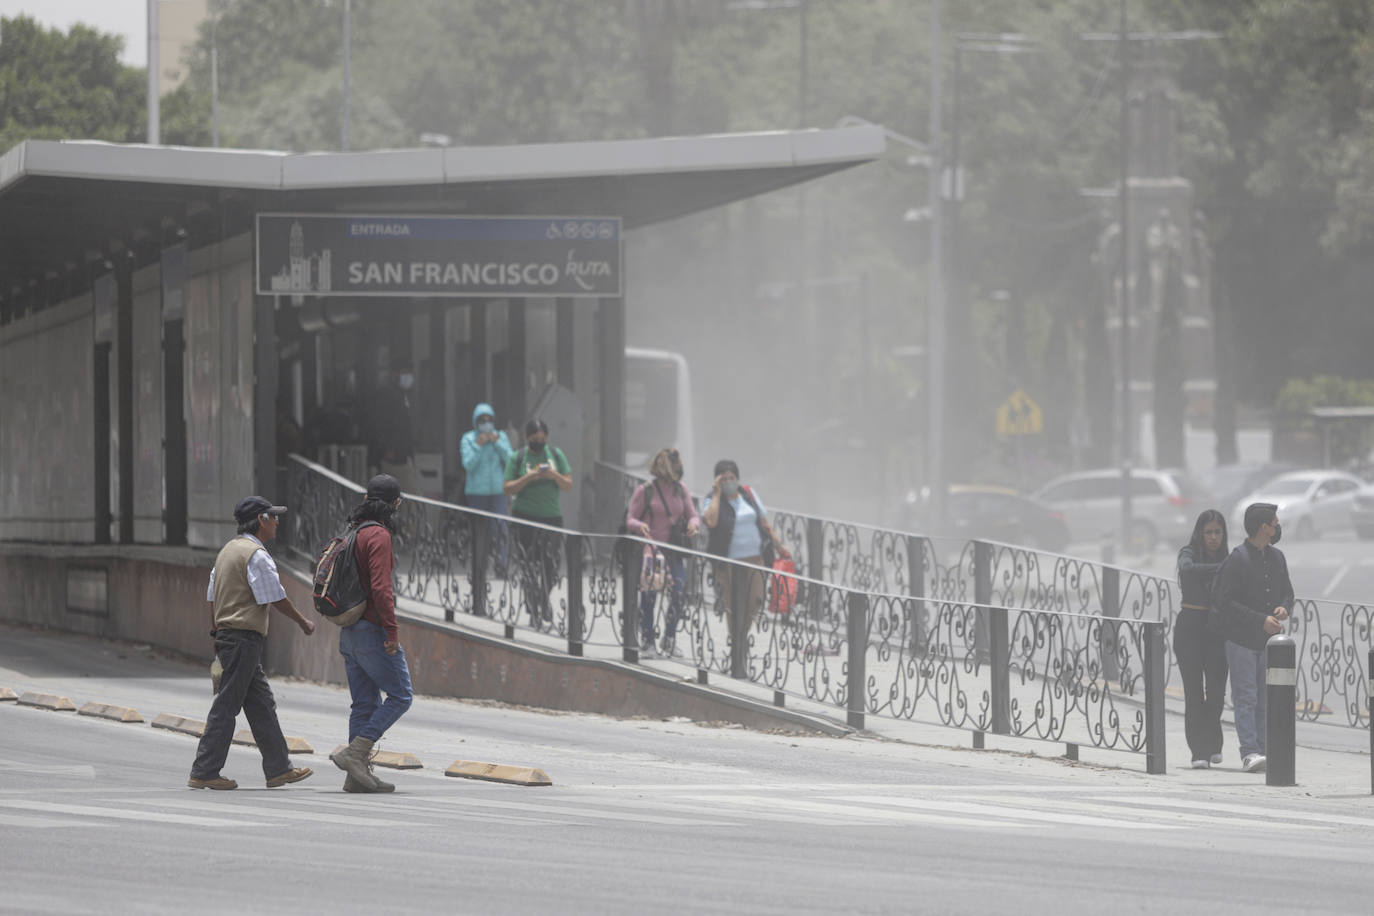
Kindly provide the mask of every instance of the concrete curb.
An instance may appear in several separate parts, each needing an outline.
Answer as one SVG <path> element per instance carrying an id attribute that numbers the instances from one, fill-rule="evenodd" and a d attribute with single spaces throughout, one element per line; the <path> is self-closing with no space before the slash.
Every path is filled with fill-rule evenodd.
<path id="1" fill-rule="evenodd" d="M 0 687 L 0 702 L 7 701 L 17 701 L 18 696 L 11 688 L 5 687 Z"/>
<path id="2" fill-rule="evenodd" d="M 286 736 L 287 749 L 289 753 L 298 754 L 314 754 L 315 752 L 312 746 L 303 738 L 291 736 Z M 232 744 L 257 748 L 257 743 L 250 730 L 245 729 L 237 732 L 232 739 Z"/>
<path id="3" fill-rule="evenodd" d="M 151 723 L 152 727 L 189 735 L 198 738 L 202 736 L 205 728 L 205 722 L 164 713 L 157 716 Z"/>
<path id="4" fill-rule="evenodd" d="M 131 708 L 93 702 L 88 702 L 78 710 L 78 715 L 89 716 L 123 722 L 141 723 L 146 720 L 135 709 Z"/>
<path id="5" fill-rule="evenodd" d="M 536 768 L 458 760 L 445 770 L 445 776 L 473 779 L 525 786 L 552 786 L 552 781 L 543 770 Z"/>
<path id="6" fill-rule="evenodd" d="M 396 769 L 418 769 L 423 768 L 422 762 L 414 754 L 398 752 L 380 751 L 373 756 L 371 761 L 374 765 Z M 346 749 L 346 745 L 339 745 L 332 750 L 330 757 Z"/>
<path id="7" fill-rule="evenodd" d="M 76 707 L 69 698 L 50 694 L 42 694 L 27 692 L 19 697 L 17 701 L 19 705 L 29 706 L 57 711 L 75 711 Z"/>

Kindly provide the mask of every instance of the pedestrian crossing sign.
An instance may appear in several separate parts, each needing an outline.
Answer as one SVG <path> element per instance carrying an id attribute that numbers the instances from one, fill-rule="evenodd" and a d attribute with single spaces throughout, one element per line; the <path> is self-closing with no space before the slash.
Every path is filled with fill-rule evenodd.
<path id="1" fill-rule="evenodd" d="M 1003 437 L 1038 434 L 1043 431 L 1043 419 L 1040 407 L 1021 389 L 1016 389 L 996 411 L 996 434 Z"/>

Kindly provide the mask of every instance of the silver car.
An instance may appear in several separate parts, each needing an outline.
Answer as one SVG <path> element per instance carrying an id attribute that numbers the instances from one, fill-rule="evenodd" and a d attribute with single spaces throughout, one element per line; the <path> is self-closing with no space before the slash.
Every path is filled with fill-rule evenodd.
<path id="1" fill-rule="evenodd" d="M 1252 503 L 1271 503 L 1278 506 L 1280 520 L 1285 530 L 1297 539 L 1310 539 L 1335 530 L 1348 530 L 1351 526 L 1355 497 L 1365 483 L 1359 478 L 1346 472 L 1333 470 L 1312 470 L 1287 473 L 1270 480 L 1240 500 L 1233 511 L 1232 526 L 1243 537 L 1243 520 L 1245 508 Z"/>
<path id="2" fill-rule="evenodd" d="M 1197 514 L 1211 506 L 1207 491 L 1181 471 L 1134 469 L 1132 473 L 1132 510 L 1131 543 L 1137 550 L 1150 551 L 1163 539 L 1169 543 L 1184 544 L 1190 536 Z M 1113 534 L 1119 528 L 1121 513 L 1121 470 L 1103 469 L 1066 474 L 1054 479 L 1035 492 L 1034 498 L 1051 506 L 1062 514 L 1068 526 L 1072 540 L 1078 542 L 1096 540 Z"/>

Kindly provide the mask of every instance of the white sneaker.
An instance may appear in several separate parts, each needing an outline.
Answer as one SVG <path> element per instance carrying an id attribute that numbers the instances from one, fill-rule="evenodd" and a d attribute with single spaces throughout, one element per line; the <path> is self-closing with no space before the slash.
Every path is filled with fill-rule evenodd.
<path id="1" fill-rule="evenodd" d="M 1245 772 L 1261 772 L 1265 770 L 1266 764 L 1266 756 L 1259 754 L 1251 754 L 1244 757 L 1242 767 Z"/>
<path id="2" fill-rule="evenodd" d="M 1192 769 L 1205 769 L 1210 768 L 1209 760 L 1204 758 L 1197 758 L 1192 760 L 1191 765 Z"/>
<path id="3" fill-rule="evenodd" d="M 1221 765 L 1224 761 L 1223 755 L 1221 753 L 1217 753 L 1210 756 L 1210 764 L 1217 766 Z"/>

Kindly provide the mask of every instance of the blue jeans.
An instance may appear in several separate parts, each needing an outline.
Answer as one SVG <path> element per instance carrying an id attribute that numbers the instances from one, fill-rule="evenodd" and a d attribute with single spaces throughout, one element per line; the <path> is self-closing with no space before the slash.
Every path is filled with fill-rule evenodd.
<path id="1" fill-rule="evenodd" d="M 488 543 L 490 554 L 495 559 L 495 569 L 499 577 L 504 575 L 507 568 L 509 527 L 505 521 L 492 519 L 490 523 Z M 496 494 L 465 494 L 468 506 L 478 510 L 505 515 L 509 513 L 507 496 L 503 493 Z"/>
<path id="2" fill-rule="evenodd" d="M 1264 754 L 1267 741 L 1267 690 L 1265 682 L 1265 653 L 1261 650 L 1252 650 L 1228 640 L 1225 648 L 1230 673 L 1232 698 L 1237 736 L 1242 758 L 1251 754 Z"/>
<path id="3" fill-rule="evenodd" d="M 665 589 L 669 594 L 669 605 L 666 617 L 663 636 L 665 644 L 672 643 L 682 610 L 685 581 L 685 557 L 670 551 L 664 551 L 668 582 Z M 642 646 L 651 642 L 655 637 L 654 622 L 654 606 L 659 593 L 644 590 L 640 597 L 641 619 L 640 637 Z"/>
<path id="4" fill-rule="evenodd" d="M 387 654 L 384 649 L 385 629 L 367 620 L 360 621 L 340 631 L 340 652 L 344 659 L 352 701 L 349 723 L 349 740 L 359 736 L 375 742 L 410 708 L 413 699 L 410 678 L 403 649 L 399 648 L 394 655 Z M 380 701 L 381 691 L 387 694 L 385 702 Z"/>

